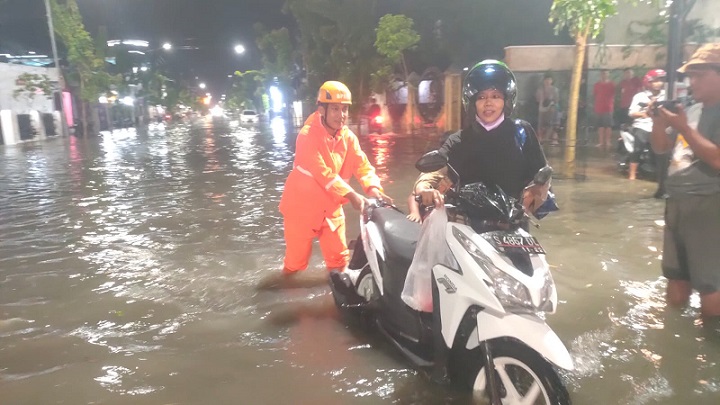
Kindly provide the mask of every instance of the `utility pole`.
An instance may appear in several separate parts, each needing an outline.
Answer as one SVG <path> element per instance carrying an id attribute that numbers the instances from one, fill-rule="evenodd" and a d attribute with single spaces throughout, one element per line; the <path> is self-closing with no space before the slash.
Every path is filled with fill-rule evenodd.
<path id="1" fill-rule="evenodd" d="M 60 89 L 60 106 L 61 110 L 60 117 L 61 115 L 62 136 L 68 136 L 68 129 L 65 115 L 64 96 L 64 82 L 58 55 L 53 22 L 51 6 L 50 5 L 49 0 L 44 0 L 46 11 L 53 56 L 55 66 L 58 76 L 58 82 Z"/>
<path id="2" fill-rule="evenodd" d="M 668 86 L 667 91 L 667 99 L 676 99 L 675 89 L 678 75 L 676 70 L 681 66 L 684 54 L 684 26 L 687 15 L 694 5 L 695 0 L 673 0 L 670 7 L 669 38 L 667 52 L 668 56 L 666 69 Z"/>

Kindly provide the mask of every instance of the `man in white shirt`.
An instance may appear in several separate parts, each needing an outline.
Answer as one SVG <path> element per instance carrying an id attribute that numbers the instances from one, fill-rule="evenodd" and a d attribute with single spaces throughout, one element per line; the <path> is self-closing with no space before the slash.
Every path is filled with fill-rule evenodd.
<path id="1" fill-rule="evenodd" d="M 652 130 L 653 123 L 648 110 L 648 105 L 654 101 L 665 101 L 665 96 L 664 85 L 666 78 L 666 72 L 661 69 L 650 70 L 643 78 L 643 83 L 645 90 L 636 94 L 632 100 L 628 112 L 628 116 L 633 119 L 632 128 L 632 132 L 635 140 L 633 152 L 630 157 L 629 174 L 629 180 L 635 180 L 636 178 L 640 155 L 643 148 L 648 144 Z M 659 179 L 662 175 L 658 174 Z M 661 158 L 659 155 L 655 158 Z"/>

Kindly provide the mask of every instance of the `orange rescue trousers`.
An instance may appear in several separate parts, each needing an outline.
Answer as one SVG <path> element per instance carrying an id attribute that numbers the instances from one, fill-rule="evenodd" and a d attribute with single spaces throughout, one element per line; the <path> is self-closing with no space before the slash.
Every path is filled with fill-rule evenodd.
<path id="1" fill-rule="evenodd" d="M 347 247 L 344 221 L 333 230 L 326 219 L 315 226 L 309 226 L 305 218 L 291 219 L 284 217 L 284 234 L 286 245 L 284 268 L 284 273 L 292 273 L 306 269 L 312 252 L 313 239 L 318 238 L 323 256 L 328 269 L 344 269 L 349 261 L 349 251 Z"/>

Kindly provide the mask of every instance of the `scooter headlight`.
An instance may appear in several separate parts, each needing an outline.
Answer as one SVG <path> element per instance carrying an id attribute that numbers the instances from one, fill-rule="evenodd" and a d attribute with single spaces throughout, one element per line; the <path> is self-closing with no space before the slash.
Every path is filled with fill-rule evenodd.
<path id="1" fill-rule="evenodd" d="M 457 229 L 453 229 L 453 234 L 475 261 L 486 273 L 492 281 L 492 285 L 489 285 L 504 308 L 509 312 L 517 313 L 520 312 L 530 312 L 534 313 L 538 310 L 533 303 L 529 291 L 526 286 L 516 279 L 498 268 L 492 262 L 480 249 L 479 247 L 460 231 Z"/>

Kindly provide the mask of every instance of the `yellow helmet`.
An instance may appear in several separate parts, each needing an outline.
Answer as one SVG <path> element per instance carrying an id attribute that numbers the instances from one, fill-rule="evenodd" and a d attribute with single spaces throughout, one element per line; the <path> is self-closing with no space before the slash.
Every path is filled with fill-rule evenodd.
<path id="1" fill-rule="evenodd" d="M 326 81 L 319 89 L 317 100 L 318 103 L 329 103 L 352 104 L 352 99 L 351 92 L 345 84 L 337 81 Z"/>

